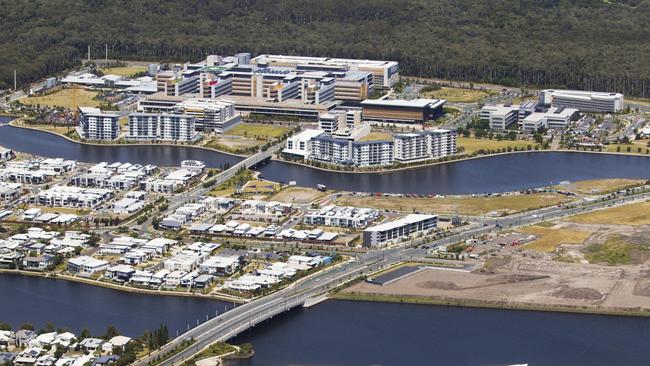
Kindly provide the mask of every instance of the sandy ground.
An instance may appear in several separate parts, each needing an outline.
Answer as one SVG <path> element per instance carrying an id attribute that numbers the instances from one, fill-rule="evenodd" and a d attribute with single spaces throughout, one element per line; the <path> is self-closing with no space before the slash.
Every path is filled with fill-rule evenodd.
<path id="1" fill-rule="evenodd" d="M 450 299 L 499 304 L 519 305 L 533 305 L 551 309 L 555 306 L 572 307 L 586 307 L 594 310 L 605 309 L 612 311 L 634 311 L 640 309 L 650 309 L 650 270 L 643 266 L 625 266 L 613 267 L 583 264 L 577 264 L 522 258 L 503 257 L 498 260 L 491 260 L 491 270 L 484 273 L 477 271 L 473 273 L 433 268 L 421 271 L 411 276 L 384 286 L 367 283 L 359 283 L 345 290 L 344 293 L 372 294 L 429 297 L 439 299 Z"/>

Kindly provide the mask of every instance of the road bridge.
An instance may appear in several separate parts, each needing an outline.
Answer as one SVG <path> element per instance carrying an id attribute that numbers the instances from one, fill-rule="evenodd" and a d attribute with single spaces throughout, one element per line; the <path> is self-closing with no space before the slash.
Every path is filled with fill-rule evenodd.
<path id="1" fill-rule="evenodd" d="M 304 305 L 307 300 L 327 293 L 338 286 L 350 280 L 382 269 L 403 261 L 426 257 L 427 250 L 422 248 L 422 244 L 433 245 L 448 245 L 500 230 L 505 227 L 518 227 L 561 218 L 595 210 L 647 200 L 650 196 L 645 186 L 616 197 L 607 196 L 598 201 L 587 201 L 571 206 L 557 206 L 496 219 L 493 223 L 456 228 L 448 236 L 427 242 L 423 239 L 415 239 L 404 245 L 371 252 L 341 264 L 323 270 L 303 279 L 277 292 L 242 305 L 224 313 L 186 332 L 149 356 L 134 364 L 142 366 L 177 347 L 184 339 L 193 338 L 196 342 L 189 347 L 163 361 L 160 365 L 177 365 L 211 344 L 220 341 L 226 341 L 257 324 L 296 307 Z"/>

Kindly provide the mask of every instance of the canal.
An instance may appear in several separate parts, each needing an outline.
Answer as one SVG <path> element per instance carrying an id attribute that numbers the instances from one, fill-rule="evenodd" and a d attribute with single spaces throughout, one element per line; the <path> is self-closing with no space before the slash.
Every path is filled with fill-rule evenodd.
<path id="1" fill-rule="evenodd" d="M 317 365 L 504 365 L 516 363 L 528 363 L 533 366 L 554 365 L 641 365 L 650 362 L 647 346 L 650 338 L 650 318 L 640 318 L 421 305 L 330 300 L 308 309 L 296 309 L 260 324 L 232 340 L 235 344 L 251 342 L 256 354 L 251 360 L 231 362 L 229 366 Z M 32 323 L 38 329 L 50 321 L 58 327 L 68 327 L 77 333 L 87 327 L 94 334 L 103 334 L 109 324 L 125 334 L 135 336 L 166 323 L 172 335 L 210 314 L 232 304 L 205 299 L 133 294 L 77 283 L 36 277 L 2 274 L 0 278 L 0 320 L 16 327 L 25 322 Z"/>
<path id="2" fill-rule="evenodd" d="M 294 181 L 300 186 L 313 187 L 321 183 L 333 189 L 364 192 L 459 194 L 502 192 L 540 187 L 563 181 L 610 178 L 633 178 L 650 179 L 650 157 L 603 154 L 556 152 L 529 152 L 474 159 L 394 172 L 360 174 L 324 171 L 274 160 L 257 168 L 265 179 L 284 182 Z M 238 162 L 239 157 L 194 147 L 153 145 L 149 146 L 103 146 L 79 144 L 45 132 L 17 128 L 10 126 L 0 126 L 0 145 L 19 151 L 31 154 L 50 157 L 61 157 L 85 162 L 118 161 L 165 166 L 177 166 L 182 160 L 193 159 L 205 161 L 209 167 L 220 167 Z"/>
<path id="3" fill-rule="evenodd" d="M 212 318 L 217 310 L 221 314 L 228 308 L 233 308 L 233 303 L 193 297 L 159 296 L 125 292 L 68 281 L 10 274 L 0 274 L 0 322 L 6 322 L 16 328 L 25 323 L 32 323 L 36 329 L 42 328 L 47 322 L 51 322 L 57 327 L 66 327 L 77 333 L 86 327 L 95 335 L 103 334 L 109 325 L 115 325 L 120 332 L 129 336 L 141 336 L 145 330 L 153 330 L 163 324 L 167 326 L 171 335 L 175 336 L 178 330 L 181 334 L 188 326 L 195 326 L 197 320 L 204 321 L 207 315 Z"/>
<path id="4" fill-rule="evenodd" d="M 588 365 L 592 366 L 631 365 L 648 365 L 650 360 L 647 348 L 650 337 L 650 318 L 640 318 L 558 313 L 388 303 L 328 301 L 313 308 L 296 310 L 258 326 L 234 339 L 234 343 L 251 342 L 256 354 L 251 360 L 232 362 L 229 366 L 322 365 L 354 366 L 361 365 L 423 365 L 488 366 L 528 363 L 532 366 L 559 366 Z"/>

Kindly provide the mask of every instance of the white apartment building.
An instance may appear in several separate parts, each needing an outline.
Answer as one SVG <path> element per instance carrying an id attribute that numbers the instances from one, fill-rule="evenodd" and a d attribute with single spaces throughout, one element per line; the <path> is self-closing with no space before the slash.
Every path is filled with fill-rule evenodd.
<path id="1" fill-rule="evenodd" d="M 93 208 L 105 202 L 113 196 L 113 191 L 108 189 L 94 188 L 86 188 L 70 186 L 54 186 L 48 189 L 43 190 L 36 194 L 32 199 L 35 204 L 43 206 L 69 207 L 74 208 L 84 208 L 86 209 Z"/>
<path id="2" fill-rule="evenodd" d="M 382 140 L 380 141 L 367 141 L 361 142 L 359 141 L 351 142 L 351 149 L 352 165 L 360 167 L 377 166 L 388 165 L 392 164 L 394 160 L 394 145 L 392 140 Z"/>
<path id="3" fill-rule="evenodd" d="M 307 129 L 299 133 L 288 138 L 285 145 L 284 153 L 303 157 L 304 158 L 308 158 L 311 148 L 311 139 L 317 137 L 324 133 L 321 129 Z"/>
<path id="4" fill-rule="evenodd" d="M 304 223 L 309 225 L 322 226 L 330 226 L 356 228 L 366 227 L 370 223 L 379 217 L 379 211 L 371 208 L 341 207 L 330 205 L 324 207 L 321 209 L 304 215 Z"/>
<path id="5" fill-rule="evenodd" d="M 80 107 L 79 131 L 82 138 L 92 140 L 114 140 L 118 138 L 120 130 L 119 125 L 119 114 L 106 112 L 94 107 Z"/>
<path id="6" fill-rule="evenodd" d="M 431 159 L 436 159 L 455 154 L 457 151 L 457 136 L 455 131 L 440 129 L 431 130 L 400 134 L 394 134 L 394 157 L 396 161 L 404 162 Z"/>
<path id="7" fill-rule="evenodd" d="M 164 113 L 160 114 L 146 113 L 133 113 L 129 115 L 129 131 L 127 137 L 128 139 L 137 140 L 152 141 L 156 140 L 185 142 L 194 141 L 198 136 L 195 127 L 196 117 L 185 114 L 172 114 Z"/>
<path id="8" fill-rule="evenodd" d="M 483 121 L 488 121 L 491 129 L 499 131 L 505 130 L 512 125 L 518 122 L 520 105 L 489 105 L 483 107 L 480 111 L 480 119 Z"/>
<path id="9" fill-rule="evenodd" d="M 352 165 L 362 167 L 388 165 L 393 162 L 393 142 L 388 140 L 384 141 L 353 141 L 339 138 L 335 138 L 327 134 L 323 134 L 311 139 L 311 152 L 308 158 L 316 160 L 338 165 Z"/>
<path id="10" fill-rule="evenodd" d="M 554 107 L 560 107 L 573 108 L 583 112 L 615 113 L 623 110 L 624 106 L 624 95 L 620 93 L 599 92 L 589 91 L 550 89 L 539 91 L 539 103 L 546 105 L 550 105 Z"/>

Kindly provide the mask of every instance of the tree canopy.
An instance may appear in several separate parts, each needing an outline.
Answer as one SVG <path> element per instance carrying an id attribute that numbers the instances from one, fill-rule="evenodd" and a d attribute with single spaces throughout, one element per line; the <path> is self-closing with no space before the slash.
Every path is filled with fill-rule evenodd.
<path id="1" fill-rule="evenodd" d="M 161 0 L 139 1 L 112 0 L 0 0 L 3 10 L 0 15 L 0 88 L 12 85 L 14 68 L 18 73 L 19 83 L 25 83 L 63 70 L 79 63 L 85 57 L 88 44 L 92 47 L 94 57 L 103 58 L 106 43 L 111 58 L 172 61 L 196 61 L 208 54 L 231 54 L 236 52 L 269 53 L 396 60 L 400 62 L 402 75 L 455 79 L 505 84 L 562 87 L 607 91 L 618 91 L 637 96 L 650 97 L 650 0 L 327 0 Z"/>

